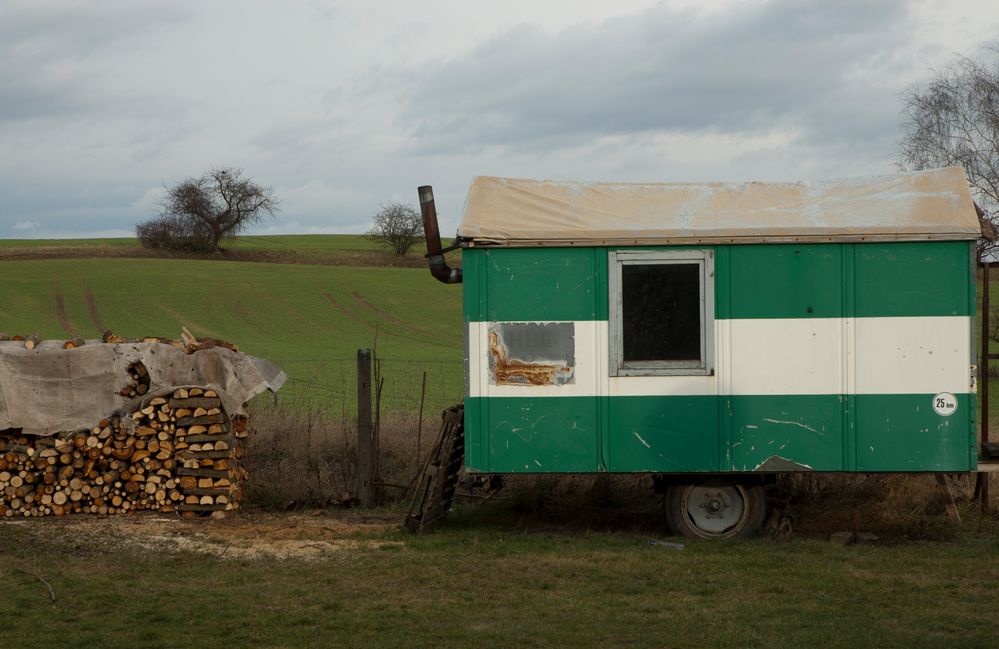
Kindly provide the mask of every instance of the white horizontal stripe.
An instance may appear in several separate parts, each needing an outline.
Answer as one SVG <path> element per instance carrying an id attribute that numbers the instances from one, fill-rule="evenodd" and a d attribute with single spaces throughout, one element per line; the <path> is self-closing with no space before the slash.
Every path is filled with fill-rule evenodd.
<path id="1" fill-rule="evenodd" d="M 575 321 L 575 382 L 560 386 L 490 385 L 488 349 L 488 322 L 469 322 L 469 388 L 471 397 L 582 396 L 879 394 L 933 394 L 941 392 L 966 393 L 973 391 L 970 365 L 972 318 L 964 316 L 939 317 L 774 319 L 715 320 L 715 375 L 689 376 L 608 377 L 608 321 Z"/>
<path id="2" fill-rule="evenodd" d="M 726 393 L 741 395 L 810 394 L 839 394 L 845 392 L 843 363 L 844 353 L 843 333 L 850 325 L 847 319 L 785 319 L 727 320 L 717 335 L 729 337 L 725 344 L 729 352 L 728 359 L 720 359 L 719 366 L 723 372 L 728 366 L 731 371 L 731 384 Z"/>
<path id="3" fill-rule="evenodd" d="M 856 319 L 856 378 L 857 392 L 861 394 L 878 393 L 937 393 L 942 392 L 963 393 L 971 391 L 972 376 L 970 363 L 972 320 L 968 317 L 933 317 L 921 318 L 884 317 Z"/>

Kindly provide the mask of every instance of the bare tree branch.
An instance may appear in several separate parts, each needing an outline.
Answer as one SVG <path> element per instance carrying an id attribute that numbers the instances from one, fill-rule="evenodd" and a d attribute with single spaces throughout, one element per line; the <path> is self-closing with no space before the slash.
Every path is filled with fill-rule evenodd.
<path id="1" fill-rule="evenodd" d="M 56 596 L 52 585 L 41 575 L 35 571 L 17 567 L 13 567 L 12 570 L 33 577 L 43 584 L 47 588 L 50 601 L 54 603 L 56 600 Z"/>
<path id="2" fill-rule="evenodd" d="M 942 71 L 934 72 L 934 77 L 927 83 L 910 87 L 903 97 L 902 125 L 903 135 L 898 148 L 899 167 L 915 170 L 947 166 L 960 166 L 964 168 L 977 203 L 985 213 L 984 219 L 994 226 L 999 226 L 999 46 L 992 46 L 988 63 L 980 63 L 961 55 Z M 979 257 L 999 248 L 999 244 L 982 239 L 978 243 Z"/>

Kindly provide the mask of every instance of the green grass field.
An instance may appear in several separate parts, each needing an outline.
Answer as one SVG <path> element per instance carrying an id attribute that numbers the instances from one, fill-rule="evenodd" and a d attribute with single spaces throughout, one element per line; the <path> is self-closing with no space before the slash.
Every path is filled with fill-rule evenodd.
<path id="1" fill-rule="evenodd" d="M 424 269 L 334 266 L 163 259 L 51 259 L 0 262 L 0 331 L 25 334 L 36 332 L 44 338 L 99 337 L 106 327 L 127 338 L 154 335 L 178 338 L 183 325 L 196 335 L 220 338 L 236 342 L 243 351 L 275 361 L 294 379 L 283 393 L 286 398 L 296 398 L 307 392 L 320 401 L 327 392 L 349 401 L 355 390 L 354 360 L 357 348 L 376 346 L 386 383 L 384 402 L 389 409 L 410 408 L 418 401 L 423 370 L 428 373 L 428 404 L 438 407 L 459 401 L 463 392 L 460 287 L 441 285 Z"/>

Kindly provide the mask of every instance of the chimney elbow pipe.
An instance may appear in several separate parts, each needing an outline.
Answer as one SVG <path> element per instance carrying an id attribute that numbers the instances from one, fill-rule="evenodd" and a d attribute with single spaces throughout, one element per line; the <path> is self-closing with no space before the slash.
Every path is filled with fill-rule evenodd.
<path id="1" fill-rule="evenodd" d="M 437 216 L 432 187 L 428 186 L 420 186 L 418 191 L 423 222 L 429 269 L 434 278 L 444 283 L 455 284 L 462 282 L 462 270 L 458 268 L 450 268 L 445 260 L 441 244 Z"/>

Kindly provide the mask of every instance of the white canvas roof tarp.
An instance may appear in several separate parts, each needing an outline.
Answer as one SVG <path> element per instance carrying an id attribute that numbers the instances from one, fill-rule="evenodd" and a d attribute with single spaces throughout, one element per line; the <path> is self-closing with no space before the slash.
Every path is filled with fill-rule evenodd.
<path id="1" fill-rule="evenodd" d="M 946 239 L 971 240 L 980 237 L 980 225 L 964 172 L 958 166 L 921 172 L 817 182 L 771 183 L 582 183 L 484 177 L 475 177 L 470 188 L 458 234 L 472 245 L 532 246 L 742 243 L 794 241 L 865 241 Z"/>

